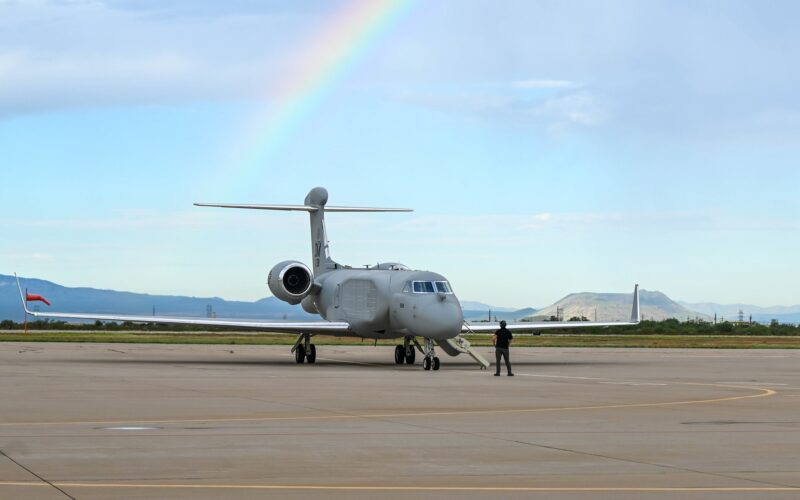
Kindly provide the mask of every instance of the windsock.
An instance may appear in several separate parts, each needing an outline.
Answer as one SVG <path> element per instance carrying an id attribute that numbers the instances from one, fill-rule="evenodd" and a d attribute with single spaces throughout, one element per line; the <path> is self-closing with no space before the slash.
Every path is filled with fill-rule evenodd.
<path id="1" fill-rule="evenodd" d="M 40 301 L 43 302 L 49 306 L 52 304 L 47 300 L 47 299 L 40 295 L 36 294 L 26 293 L 26 302 L 36 301 Z"/>

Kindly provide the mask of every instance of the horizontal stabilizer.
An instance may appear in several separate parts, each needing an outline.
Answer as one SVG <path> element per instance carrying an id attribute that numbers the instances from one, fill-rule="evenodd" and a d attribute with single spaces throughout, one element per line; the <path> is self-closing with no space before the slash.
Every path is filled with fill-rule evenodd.
<path id="1" fill-rule="evenodd" d="M 272 205 L 250 204 L 227 204 L 205 203 L 194 203 L 195 206 L 206 207 L 231 208 L 244 209 L 267 210 L 294 211 L 316 212 L 319 208 L 305 205 Z"/>
<path id="2" fill-rule="evenodd" d="M 228 204 L 206 203 L 194 203 L 195 206 L 206 207 L 232 208 L 243 209 L 293 211 L 316 212 L 320 207 L 305 205 L 274 205 L 252 204 Z M 410 212 L 414 210 L 405 208 L 358 207 L 328 206 L 323 209 L 327 212 Z"/>
<path id="3" fill-rule="evenodd" d="M 334 206 L 326 206 L 325 209 L 326 212 L 412 212 L 414 209 L 404 208 L 392 208 L 370 207 L 356 207 Z"/>

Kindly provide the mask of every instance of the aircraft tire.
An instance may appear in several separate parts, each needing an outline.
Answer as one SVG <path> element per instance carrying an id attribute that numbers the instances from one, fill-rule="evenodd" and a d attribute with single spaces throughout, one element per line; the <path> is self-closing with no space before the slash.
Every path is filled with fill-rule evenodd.
<path id="1" fill-rule="evenodd" d="M 416 352 L 413 348 L 411 351 L 410 349 L 409 354 L 408 354 L 404 356 L 405 362 L 406 364 L 413 365 L 415 362 L 415 352 Z"/>
<path id="2" fill-rule="evenodd" d="M 426 371 L 431 369 L 431 359 L 427 357 L 423 360 L 423 369 L 426 370 Z"/>
<path id="3" fill-rule="evenodd" d="M 301 364 L 304 363 L 306 356 L 305 349 L 303 345 L 298 345 L 295 351 L 295 360 L 297 364 Z"/>
<path id="4" fill-rule="evenodd" d="M 310 344 L 308 353 L 306 355 L 306 359 L 309 364 L 311 364 L 315 363 L 316 357 L 316 348 L 314 344 Z"/>
<path id="5" fill-rule="evenodd" d="M 395 363 L 398 364 L 402 364 L 404 361 L 404 350 L 402 346 L 398 345 L 395 349 Z"/>
<path id="6" fill-rule="evenodd" d="M 433 360 L 433 364 L 432 368 L 434 371 L 439 370 L 440 366 L 440 360 L 438 357 L 434 357 Z"/>

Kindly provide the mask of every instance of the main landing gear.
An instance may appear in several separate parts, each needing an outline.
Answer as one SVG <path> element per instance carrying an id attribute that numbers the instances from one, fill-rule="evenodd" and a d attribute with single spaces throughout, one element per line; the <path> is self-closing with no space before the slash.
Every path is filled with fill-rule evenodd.
<path id="1" fill-rule="evenodd" d="M 395 349 L 395 363 L 399 365 L 404 363 L 411 365 L 413 365 L 415 361 L 415 347 L 412 342 L 412 337 L 404 337 L 404 345 L 397 345 Z"/>
<path id="2" fill-rule="evenodd" d="M 440 362 L 439 358 L 435 356 L 433 340 L 425 337 L 424 342 L 423 352 L 425 356 L 423 360 L 423 369 L 427 371 L 433 369 L 434 371 L 439 370 L 440 366 Z"/>
<path id="3" fill-rule="evenodd" d="M 295 356 L 296 363 L 301 364 L 306 361 L 310 364 L 315 363 L 316 357 L 316 348 L 314 344 L 310 343 L 311 335 L 303 333 L 299 335 L 292 349 Z"/>

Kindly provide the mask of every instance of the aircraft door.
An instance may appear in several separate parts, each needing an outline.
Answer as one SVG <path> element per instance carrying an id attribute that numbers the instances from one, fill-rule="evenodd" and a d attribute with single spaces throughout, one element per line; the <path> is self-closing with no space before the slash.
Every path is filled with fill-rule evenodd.
<path id="1" fill-rule="evenodd" d="M 403 293 L 403 285 L 405 285 L 405 278 L 392 276 L 392 281 L 402 279 L 404 283 L 391 283 L 391 288 L 393 291 L 390 302 L 390 326 L 393 331 L 400 333 L 408 334 L 408 326 L 411 322 L 413 315 L 414 304 L 411 303 L 411 298 L 408 293 Z"/>

